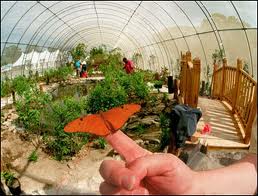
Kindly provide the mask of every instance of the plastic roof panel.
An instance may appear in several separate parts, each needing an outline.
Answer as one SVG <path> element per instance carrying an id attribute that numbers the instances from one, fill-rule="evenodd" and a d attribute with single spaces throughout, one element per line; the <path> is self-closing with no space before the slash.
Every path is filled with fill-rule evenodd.
<path id="1" fill-rule="evenodd" d="M 180 58 L 180 53 L 189 50 L 193 53 L 193 57 L 199 56 L 204 71 L 207 65 L 212 65 L 212 55 L 216 49 L 224 49 L 230 65 L 235 65 L 236 59 L 241 58 L 248 64 L 250 73 L 256 78 L 257 74 L 257 1 L 23 1 L 1 1 L 1 54 L 2 56 L 9 47 L 18 46 L 25 54 L 29 44 L 33 47 L 37 46 L 37 50 L 44 50 L 48 48 L 63 50 L 69 50 L 73 47 L 82 42 L 88 46 L 88 50 L 93 47 L 101 44 L 105 44 L 111 49 L 117 47 L 121 48 L 130 59 L 134 53 L 141 53 L 143 58 L 141 67 L 147 69 L 160 70 L 162 66 L 166 66 L 173 72 L 176 60 Z M 14 75 L 19 72 L 15 71 Z"/>

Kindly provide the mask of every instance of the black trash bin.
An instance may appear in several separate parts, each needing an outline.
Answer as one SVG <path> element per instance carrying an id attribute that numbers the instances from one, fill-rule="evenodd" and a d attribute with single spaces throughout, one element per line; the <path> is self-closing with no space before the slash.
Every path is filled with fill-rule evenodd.
<path id="1" fill-rule="evenodd" d="M 173 76 L 168 76 L 168 93 L 171 94 L 174 92 L 173 78 Z"/>

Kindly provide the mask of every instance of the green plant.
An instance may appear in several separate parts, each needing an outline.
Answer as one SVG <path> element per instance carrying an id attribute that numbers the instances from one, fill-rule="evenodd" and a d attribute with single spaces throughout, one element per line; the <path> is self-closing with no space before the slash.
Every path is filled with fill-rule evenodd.
<path id="1" fill-rule="evenodd" d="M 140 135 L 146 132 L 146 127 L 144 125 L 140 124 L 138 125 L 137 126 L 134 130 L 134 132 L 138 135 Z"/>
<path id="2" fill-rule="evenodd" d="M 159 91 L 159 89 L 162 88 L 163 82 L 164 81 L 157 80 L 155 81 L 154 82 L 154 88 L 158 89 L 158 93 Z"/>
<path id="3" fill-rule="evenodd" d="M 220 65 L 221 65 L 222 62 L 224 57 L 225 57 L 225 53 L 224 49 L 218 49 L 220 50 L 216 49 L 215 50 L 213 54 L 212 53 L 213 64 L 219 63 L 217 64 Z"/>
<path id="4" fill-rule="evenodd" d="M 36 162 L 38 160 L 38 156 L 36 152 L 36 150 L 35 150 L 33 151 L 32 152 L 29 156 L 28 159 L 28 161 L 30 161 Z"/>
<path id="5" fill-rule="evenodd" d="M 108 77 L 105 78 L 105 79 L 98 84 L 96 86 L 90 93 L 88 96 L 87 104 L 88 112 L 91 113 L 95 113 L 99 111 L 106 111 L 114 107 L 122 105 L 126 103 L 127 101 L 127 96 L 126 92 L 122 86 L 112 78 Z"/>
<path id="6" fill-rule="evenodd" d="M 168 93 L 163 93 L 162 101 L 163 103 L 167 103 L 169 100 Z"/>
<path id="7" fill-rule="evenodd" d="M 28 130 L 34 132 L 39 132 L 41 128 L 40 119 L 40 115 L 42 111 L 46 106 L 49 101 L 51 101 L 52 97 L 48 94 L 40 91 L 38 88 L 34 87 L 31 89 L 29 89 L 24 92 L 23 95 L 20 100 L 17 101 L 16 105 L 16 109 L 19 116 L 18 118 L 18 122 L 22 124 L 26 130 Z"/>
<path id="8" fill-rule="evenodd" d="M 107 144 L 106 140 L 102 137 L 98 137 L 100 138 L 95 139 L 94 143 L 96 148 L 98 148 L 105 149 L 105 148 Z"/>
<path id="9" fill-rule="evenodd" d="M 87 143 L 89 138 L 90 134 L 84 133 L 67 133 L 63 130 L 65 125 L 69 122 L 81 116 L 86 114 L 85 108 L 86 106 L 86 99 L 82 97 L 79 101 L 75 98 L 67 97 L 62 100 L 59 100 L 49 103 L 42 112 L 41 117 L 41 122 L 44 126 L 44 135 L 43 140 L 46 145 L 46 149 L 58 160 L 68 159 L 79 151 L 83 145 Z"/>
<path id="10" fill-rule="evenodd" d="M 249 64 L 248 63 L 244 61 L 244 65 L 243 70 L 248 73 L 249 73 Z"/>
<path id="11" fill-rule="evenodd" d="M 159 149 L 162 150 L 166 147 L 165 146 L 169 144 L 170 134 L 170 124 L 171 122 L 169 116 L 166 115 L 162 113 L 160 115 L 160 125 L 161 131 L 160 140 L 160 144 Z"/>
<path id="12" fill-rule="evenodd" d="M 15 177 L 14 178 L 14 173 L 9 172 L 7 171 L 3 171 L 5 172 L 1 172 L 1 178 L 2 176 L 5 180 L 7 184 L 7 185 L 11 185 L 12 184 Z"/>
<path id="13" fill-rule="evenodd" d="M 12 91 L 12 80 L 8 78 L 7 77 L 5 81 L 1 81 L 1 97 L 4 97 L 10 95 Z"/>
<path id="14" fill-rule="evenodd" d="M 160 80 L 164 82 L 162 83 L 165 84 L 167 83 L 167 77 L 169 76 L 169 72 L 167 67 L 166 69 L 165 65 L 164 67 L 162 67 L 160 75 Z"/>
<path id="15" fill-rule="evenodd" d="M 85 58 L 87 54 L 86 53 L 86 45 L 83 43 L 79 43 L 76 47 L 69 51 L 69 52 L 71 55 L 74 61 L 81 60 L 79 59 L 83 59 Z"/>

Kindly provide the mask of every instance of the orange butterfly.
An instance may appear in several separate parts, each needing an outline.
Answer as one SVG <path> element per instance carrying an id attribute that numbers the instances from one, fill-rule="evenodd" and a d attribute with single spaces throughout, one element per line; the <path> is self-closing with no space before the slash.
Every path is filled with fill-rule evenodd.
<path id="1" fill-rule="evenodd" d="M 86 132 L 98 135 L 99 136 L 105 136 L 111 133 L 113 133 L 121 128 L 131 115 L 139 111 L 141 107 L 140 105 L 136 104 L 126 104 L 119 107 L 116 107 L 109 110 L 105 112 L 101 112 L 98 114 L 92 114 L 79 118 L 76 119 L 70 122 L 64 127 L 64 131 L 67 132 Z"/>

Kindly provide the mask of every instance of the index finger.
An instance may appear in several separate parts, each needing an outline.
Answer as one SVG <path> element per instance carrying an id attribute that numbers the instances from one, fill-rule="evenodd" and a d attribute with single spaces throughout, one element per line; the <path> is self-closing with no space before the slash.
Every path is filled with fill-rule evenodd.
<path id="1" fill-rule="evenodd" d="M 151 154 L 151 152 L 146 150 L 138 145 L 130 138 L 126 135 L 120 130 L 119 130 L 114 133 L 110 134 L 107 136 L 105 138 L 110 145 L 125 159 L 127 163 L 129 163 L 140 157 L 150 154 Z"/>

